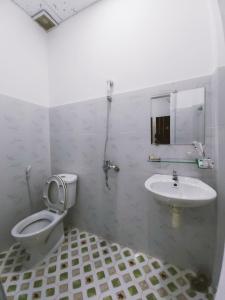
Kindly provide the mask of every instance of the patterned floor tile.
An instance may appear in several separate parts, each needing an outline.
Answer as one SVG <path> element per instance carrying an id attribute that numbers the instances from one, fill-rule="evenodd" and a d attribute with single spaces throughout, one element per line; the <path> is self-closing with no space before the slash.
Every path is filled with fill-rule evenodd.
<path id="1" fill-rule="evenodd" d="M 156 258 L 148 256 L 142 253 L 134 253 L 132 249 L 126 248 L 122 248 L 116 243 L 111 244 L 95 235 L 75 229 L 65 230 L 65 239 L 63 244 L 43 262 L 38 266 L 31 270 L 24 270 L 23 265 L 29 257 L 19 244 L 15 244 L 6 252 L 0 253 L 0 279 L 7 294 L 8 300 L 33 300 L 37 299 L 46 300 L 118 300 L 122 299 L 137 300 L 143 299 L 150 300 L 203 300 L 214 299 L 211 287 L 207 294 L 202 294 L 192 290 L 190 283 L 190 278 L 196 274 L 188 270 L 180 270 L 175 266 L 169 264 L 165 264 Z"/>

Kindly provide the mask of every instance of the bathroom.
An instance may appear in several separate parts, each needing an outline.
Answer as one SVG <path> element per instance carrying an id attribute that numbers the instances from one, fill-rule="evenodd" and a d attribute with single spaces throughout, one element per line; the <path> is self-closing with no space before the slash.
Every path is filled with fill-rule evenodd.
<path id="1" fill-rule="evenodd" d="M 225 194 L 224 190 L 225 166 L 223 154 L 225 150 L 224 86 L 225 74 L 225 0 L 72 0 L 0 0 L 0 129 L 1 133 L 0 162 L 2 174 L 0 182 L 0 299 L 5 300 L 55 300 L 110 299 L 225 300 L 225 264 L 223 257 L 225 246 Z M 166 113 L 156 115 L 160 102 Z M 177 197 L 174 191 L 187 194 Z"/>

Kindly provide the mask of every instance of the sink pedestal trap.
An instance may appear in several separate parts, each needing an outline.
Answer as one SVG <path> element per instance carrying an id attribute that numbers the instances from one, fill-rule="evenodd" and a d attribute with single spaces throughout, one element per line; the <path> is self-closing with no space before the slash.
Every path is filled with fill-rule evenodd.
<path id="1" fill-rule="evenodd" d="M 171 206 L 170 209 L 172 217 L 172 227 L 175 228 L 179 228 L 181 221 L 181 217 L 182 209 L 175 206 Z"/>

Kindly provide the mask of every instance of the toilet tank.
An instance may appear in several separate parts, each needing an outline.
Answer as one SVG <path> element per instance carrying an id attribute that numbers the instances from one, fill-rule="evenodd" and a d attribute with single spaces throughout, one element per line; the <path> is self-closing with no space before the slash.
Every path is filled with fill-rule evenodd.
<path id="1" fill-rule="evenodd" d="M 78 176 L 75 174 L 59 174 L 58 176 L 64 181 L 67 187 L 67 196 L 66 209 L 68 209 L 75 205 L 76 201 L 76 192 Z"/>

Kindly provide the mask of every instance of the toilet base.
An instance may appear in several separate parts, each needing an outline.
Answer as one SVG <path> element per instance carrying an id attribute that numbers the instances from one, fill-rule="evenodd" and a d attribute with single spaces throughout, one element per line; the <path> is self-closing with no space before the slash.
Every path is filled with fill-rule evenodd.
<path id="1" fill-rule="evenodd" d="M 34 247 L 30 246 L 30 247 L 26 245 L 25 249 L 27 253 L 29 256 L 29 260 L 27 260 L 24 264 L 24 268 L 27 269 L 33 268 L 37 265 L 41 263 L 48 258 L 49 255 L 56 251 L 63 242 L 64 240 L 64 235 L 63 222 L 59 222 L 52 230 L 44 241 L 41 242 L 38 246 L 38 248 L 35 244 Z"/>

